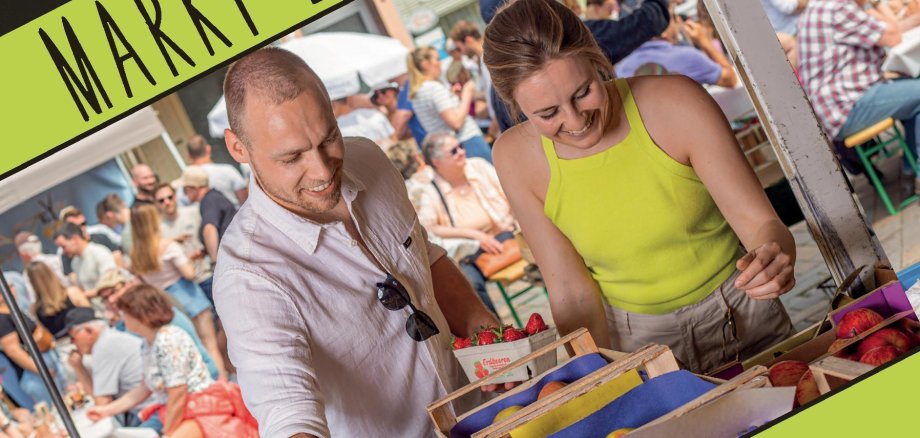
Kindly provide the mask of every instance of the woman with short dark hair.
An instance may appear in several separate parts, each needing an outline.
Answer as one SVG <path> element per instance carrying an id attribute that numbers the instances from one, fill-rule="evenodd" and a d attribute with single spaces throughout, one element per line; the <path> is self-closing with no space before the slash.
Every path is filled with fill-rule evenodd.
<path id="1" fill-rule="evenodd" d="M 141 416 L 147 426 L 156 425 L 150 420 L 155 414 L 162 423 L 162 429 L 157 432 L 174 437 L 217 437 L 228 436 L 257 437 L 257 427 L 254 420 L 244 406 L 237 385 L 213 381 L 191 337 L 181 329 L 169 323 L 174 316 L 170 299 L 164 292 L 146 284 L 135 285 L 118 299 L 117 305 L 127 330 L 140 336 L 144 342 L 142 348 L 143 368 L 143 383 L 109 404 L 91 408 L 87 415 L 94 420 L 128 411 L 153 396 L 155 404 L 142 410 Z M 229 402 L 232 412 L 225 409 Z"/>

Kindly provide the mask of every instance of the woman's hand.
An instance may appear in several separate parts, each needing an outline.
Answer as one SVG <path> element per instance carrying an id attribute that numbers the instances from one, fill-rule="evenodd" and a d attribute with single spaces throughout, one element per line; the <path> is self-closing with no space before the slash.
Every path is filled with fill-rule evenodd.
<path id="1" fill-rule="evenodd" d="M 476 235 L 476 239 L 480 244 L 480 248 L 485 252 L 491 254 L 500 254 L 502 251 L 502 244 L 495 239 L 494 236 L 484 233 L 480 232 Z"/>
<path id="2" fill-rule="evenodd" d="M 735 281 L 735 287 L 744 290 L 752 299 L 772 299 L 776 298 L 792 289 L 795 285 L 794 270 L 794 263 L 792 257 L 784 252 L 777 241 L 771 241 L 753 250 L 737 261 L 736 266 L 741 273 Z"/>

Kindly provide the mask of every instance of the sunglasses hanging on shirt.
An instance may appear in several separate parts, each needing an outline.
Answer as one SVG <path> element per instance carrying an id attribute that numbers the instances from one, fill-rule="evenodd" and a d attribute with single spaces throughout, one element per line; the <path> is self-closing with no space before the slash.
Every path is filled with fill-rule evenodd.
<path id="1" fill-rule="evenodd" d="M 390 274 L 387 274 L 387 278 L 382 282 L 375 284 L 378 288 L 378 300 L 387 310 L 396 311 L 408 306 L 412 312 L 406 322 L 406 331 L 410 338 L 418 342 L 421 342 L 439 333 L 438 329 L 430 316 L 419 310 L 411 303 L 410 297 L 404 286 L 394 277 Z"/>

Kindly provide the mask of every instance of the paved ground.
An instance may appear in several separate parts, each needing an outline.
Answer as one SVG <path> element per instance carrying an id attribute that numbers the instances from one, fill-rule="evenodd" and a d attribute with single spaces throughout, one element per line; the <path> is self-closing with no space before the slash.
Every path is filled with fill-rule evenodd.
<path id="1" fill-rule="evenodd" d="M 801 330 L 823 318 L 827 311 L 831 295 L 835 286 L 822 257 L 804 222 L 791 226 L 797 245 L 797 287 L 781 298 L 796 328 Z M 890 216 L 865 176 L 855 176 L 850 178 L 861 204 L 893 267 L 896 271 L 920 262 L 920 204 L 915 203 L 897 215 Z M 901 172 L 900 157 L 894 157 L 882 163 L 880 167 L 885 175 L 885 182 L 893 201 L 900 202 L 912 187 L 913 178 Z M 542 289 L 535 289 L 515 302 L 515 308 L 524 321 L 532 312 L 538 312 L 551 321 L 549 305 Z M 503 321 L 510 324 L 513 320 L 496 287 L 490 283 L 489 292 Z M 511 287 L 516 290 L 526 287 L 526 283 L 519 282 Z M 820 288 L 821 284 L 830 288 Z"/>

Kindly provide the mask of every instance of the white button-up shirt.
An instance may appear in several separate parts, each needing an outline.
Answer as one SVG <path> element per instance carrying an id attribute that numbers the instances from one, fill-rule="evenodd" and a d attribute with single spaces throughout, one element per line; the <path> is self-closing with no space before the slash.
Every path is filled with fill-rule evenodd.
<path id="1" fill-rule="evenodd" d="M 445 254 L 441 248 L 430 244 L 410 202 L 402 178 L 378 146 L 365 139 L 347 138 L 341 189 L 351 215 L 371 254 L 409 290 L 413 304 L 433 318 L 441 333 L 423 343 L 415 342 L 406 333 L 405 325 L 411 309 L 389 311 L 378 301 L 376 284 L 387 277 L 339 222 L 320 224 L 295 215 L 270 199 L 253 180 L 250 194 L 221 241 L 214 286 L 215 304 L 228 336 L 230 357 L 237 369 L 244 400 L 259 423 L 261 437 L 287 437 L 297 433 L 351 437 L 374 436 L 401 437 L 433 436 L 434 429 L 425 407 L 467 381 L 450 350 L 450 335 L 447 323 L 435 300 L 429 266 Z"/>

